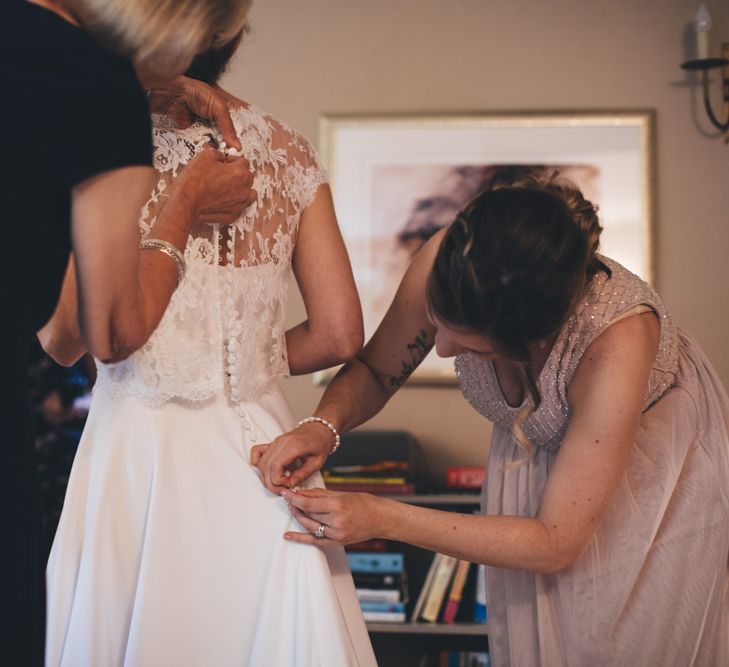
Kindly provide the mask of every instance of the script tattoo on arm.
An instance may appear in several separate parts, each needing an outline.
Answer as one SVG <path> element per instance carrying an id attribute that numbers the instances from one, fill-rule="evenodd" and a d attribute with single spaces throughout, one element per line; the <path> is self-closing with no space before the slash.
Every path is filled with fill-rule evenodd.
<path id="1" fill-rule="evenodd" d="M 388 375 L 388 381 L 390 386 L 400 388 L 407 380 L 413 372 L 426 356 L 432 347 L 433 342 L 428 339 L 428 333 L 422 329 L 413 341 L 406 345 L 405 357 L 401 361 L 401 373 L 397 376 Z"/>

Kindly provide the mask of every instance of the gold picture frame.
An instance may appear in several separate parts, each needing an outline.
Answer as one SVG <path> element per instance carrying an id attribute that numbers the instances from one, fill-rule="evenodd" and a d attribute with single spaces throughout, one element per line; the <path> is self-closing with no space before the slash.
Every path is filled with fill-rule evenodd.
<path id="1" fill-rule="evenodd" d="M 589 199 L 598 204 L 604 230 L 600 249 L 649 282 L 654 282 L 654 152 L 655 114 L 653 110 L 588 111 L 561 111 L 454 114 L 324 115 L 320 120 L 320 154 L 328 172 L 341 229 L 350 256 L 363 307 L 366 340 L 371 336 L 390 302 L 408 262 L 427 237 L 452 220 L 458 210 L 481 190 L 529 171 L 552 172 L 556 170 L 577 183 Z M 451 360 L 440 360 L 432 351 L 408 380 L 408 384 L 452 384 L 456 381 Z M 325 383 L 333 376 L 334 370 L 315 374 L 315 383 Z"/>

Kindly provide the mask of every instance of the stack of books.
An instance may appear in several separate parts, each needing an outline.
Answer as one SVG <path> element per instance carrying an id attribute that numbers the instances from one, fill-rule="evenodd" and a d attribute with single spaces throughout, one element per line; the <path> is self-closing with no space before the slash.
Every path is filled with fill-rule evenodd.
<path id="1" fill-rule="evenodd" d="M 450 624 L 457 621 L 481 623 L 486 621 L 486 611 L 484 595 L 480 592 L 483 587 L 483 566 L 478 566 L 465 560 L 460 560 L 451 556 L 438 553 L 434 555 L 424 583 L 413 610 L 412 621 L 439 622 Z"/>
<path id="2" fill-rule="evenodd" d="M 342 436 L 342 445 L 335 454 L 330 457 L 322 473 L 327 488 L 336 491 L 356 491 L 384 495 L 407 495 L 415 493 L 415 479 L 417 479 L 417 446 L 412 436 L 404 432 L 394 431 L 356 431 Z"/>
<path id="3" fill-rule="evenodd" d="M 347 556 L 364 619 L 373 622 L 402 622 L 406 621 L 407 584 L 403 553 L 359 552 L 348 551 Z"/>
<path id="4" fill-rule="evenodd" d="M 365 465 L 331 466 L 322 472 L 326 488 L 337 491 L 358 491 L 376 494 L 393 495 L 413 494 L 414 486 L 409 479 L 410 469 L 407 461 L 382 460 L 375 463 Z"/>

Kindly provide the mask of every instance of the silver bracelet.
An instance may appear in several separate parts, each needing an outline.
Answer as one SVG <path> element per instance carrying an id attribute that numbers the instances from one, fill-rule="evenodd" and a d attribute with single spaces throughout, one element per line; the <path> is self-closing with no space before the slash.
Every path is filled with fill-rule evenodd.
<path id="1" fill-rule="evenodd" d="M 179 285 L 185 274 L 186 265 L 183 253 L 171 243 L 162 239 L 152 238 L 146 238 L 140 242 L 140 250 L 150 249 L 159 251 L 171 258 L 175 263 L 178 273 L 178 280 L 177 284 Z"/>
<path id="2" fill-rule="evenodd" d="M 301 420 L 297 423 L 296 428 L 308 423 L 320 423 L 329 429 L 332 433 L 334 437 L 334 444 L 329 453 L 330 455 L 336 452 L 341 443 L 341 438 L 335 426 L 331 422 L 324 418 L 316 416 L 311 416 Z"/>

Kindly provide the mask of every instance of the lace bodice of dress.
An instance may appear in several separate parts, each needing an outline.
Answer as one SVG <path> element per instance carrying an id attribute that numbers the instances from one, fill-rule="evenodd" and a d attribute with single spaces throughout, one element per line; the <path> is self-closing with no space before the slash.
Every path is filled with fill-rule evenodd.
<path id="1" fill-rule="evenodd" d="M 284 330 L 284 307 L 291 270 L 291 263 L 300 217 L 327 178 L 312 147 L 300 134 L 252 106 L 235 108 L 230 111 L 246 157 L 251 165 L 257 199 L 232 227 L 195 223 L 185 249 L 187 269 L 159 325 L 145 346 L 118 364 L 97 363 L 99 374 L 97 386 L 121 395 L 133 395 L 154 406 L 174 399 L 205 400 L 224 388 L 235 403 L 255 400 L 268 391 L 288 370 Z M 171 182 L 212 138 L 215 131 L 200 122 L 185 130 L 175 129 L 165 117 L 156 116 L 153 137 L 155 167 L 159 175 L 158 184 L 140 217 L 141 236 L 147 236 L 166 200 Z"/>
<path id="2" fill-rule="evenodd" d="M 661 320 L 661 336 L 657 356 L 650 375 L 644 408 L 650 406 L 673 384 L 677 367 L 678 345 L 675 327 L 661 300 L 650 286 L 616 262 L 602 256 L 601 260 L 609 271 L 600 270 L 589 283 L 585 297 L 560 331 L 539 377 L 539 387 L 542 398 L 539 408 L 522 423 L 523 430 L 533 445 L 550 449 L 558 448 L 566 431 L 570 416 L 567 391 L 582 355 L 592 341 L 611 324 L 632 313 L 645 309 L 653 310 Z M 497 379 L 493 363 L 471 354 L 457 356 L 455 363 L 456 371 L 461 391 L 473 407 L 485 417 L 507 430 L 511 430 L 516 415 L 523 406 L 512 407 L 506 401 Z"/>

